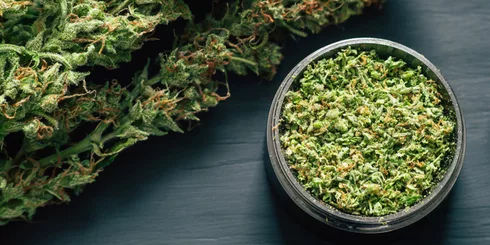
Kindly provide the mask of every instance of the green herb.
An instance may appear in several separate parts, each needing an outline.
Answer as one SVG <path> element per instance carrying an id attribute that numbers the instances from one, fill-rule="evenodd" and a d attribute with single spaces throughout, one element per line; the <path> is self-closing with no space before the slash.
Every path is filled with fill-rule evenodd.
<path id="1" fill-rule="evenodd" d="M 384 59 L 379 57 L 375 51 L 361 51 L 350 47 L 339 52 L 332 58 L 319 60 L 308 66 L 291 91 L 287 93 L 282 111 L 280 138 L 286 159 L 301 185 L 314 197 L 345 212 L 358 215 L 377 216 L 392 214 L 404 208 L 410 207 L 426 196 L 439 181 L 454 150 L 454 120 L 443 107 L 443 96 L 436 82 L 427 78 L 419 67 L 411 68 L 402 60 L 391 57 Z"/>
<path id="2" fill-rule="evenodd" d="M 0 161 L 0 224 L 15 219 L 31 219 L 37 208 L 54 203 L 69 202 L 71 194 L 79 194 L 85 185 L 94 181 L 98 175 L 122 150 L 153 135 L 164 135 L 170 132 L 183 132 L 183 121 L 199 120 L 196 114 L 215 106 L 229 96 L 227 81 L 218 81 L 214 74 L 232 72 L 242 75 L 251 72 L 271 79 L 282 57 L 277 42 L 284 36 L 306 35 L 305 31 L 318 32 L 324 26 L 342 22 L 371 4 L 379 5 L 381 0 L 308 1 L 304 0 L 265 1 L 253 0 L 212 2 L 213 10 L 203 22 L 196 23 L 188 6 L 183 0 L 113 0 L 109 1 L 89 0 L 0 0 L 0 145 L 4 154 Z M 131 53 L 141 48 L 144 42 L 149 40 L 158 25 L 167 25 L 178 19 L 185 19 L 188 23 L 183 35 L 168 36 L 174 44 L 170 51 L 162 53 L 155 63 L 151 62 L 130 81 L 102 81 L 97 77 L 89 76 L 93 67 L 117 68 L 120 64 L 131 60 Z M 151 66 L 157 67 L 156 74 L 149 72 Z M 224 88 L 224 92 L 218 94 L 218 87 Z"/>

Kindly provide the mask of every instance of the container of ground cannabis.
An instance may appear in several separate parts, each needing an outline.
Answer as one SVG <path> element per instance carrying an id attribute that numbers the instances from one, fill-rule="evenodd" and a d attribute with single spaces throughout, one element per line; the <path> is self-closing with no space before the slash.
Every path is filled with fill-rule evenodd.
<path id="1" fill-rule="evenodd" d="M 267 144 L 270 161 L 266 166 L 272 185 L 304 213 L 321 222 L 336 228 L 357 233 L 382 233 L 396 230 L 416 222 L 431 212 L 445 199 L 455 182 L 462 167 L 466 145 L 464 119 L 458 102 L 451 88 L 437 68 L 423 56 L 410 48 L 387 40 L 371 38 L 358 38 L 341 41 L 322 48 L 302 60 L 286 77 L 277 92 L 270 109 L 267 127 Z"/>

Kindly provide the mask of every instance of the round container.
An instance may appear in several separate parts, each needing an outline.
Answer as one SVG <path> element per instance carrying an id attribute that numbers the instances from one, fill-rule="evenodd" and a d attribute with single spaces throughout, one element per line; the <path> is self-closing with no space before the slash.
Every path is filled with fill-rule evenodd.
<path id="1" fill-rule="evenodd" d="M 307 215 L 323 223 L 336 228 L 352 232 L 369 234 L 389 232 L 405 227 L 421 219 L 435 209 L 446 197 L 453 186 L 462 168 L 466 144 L 464 120 L 461 109 L 452 89 L 436 67 L 422 55 L 411 49 L 400 44 L 387 40 L 372 38 L 355 38 L 341 41 L 322 48 L 311 54 L 294 67 L 281 84 L 273 100 L 269 114 L 267 125 L 267 145 L 270 161 L 265 165 L 273 187 L 282 193 L 285 193 L 284 197 L 289 199 Z M 318 200 L 308 193 L 299 183 L 289 167 L 284 157 L 279 138 L 279 131 L 278 127 L 285 95 L 297 77 L 301 77 L 304 70 L 309 64 L 319 59 L 333 57 L 338 51 L 349 46 L 367 51 L 375 49 L 380 56 L 386 58 L 390 56 L 397 57 L 405 61 L 410 66 L 414 67 L 421 66 L 424 75 L 437 82 L 445 99 L 443 102 L 445 107 L 456 120 L 455 135 L 456 146 L 453 158 L 448 164 L 447 171 L 442 179 L 429 195 L 411 207 L 390 215 L 375 217 L 348 214 L 340 211 L 333 207 Z"/>

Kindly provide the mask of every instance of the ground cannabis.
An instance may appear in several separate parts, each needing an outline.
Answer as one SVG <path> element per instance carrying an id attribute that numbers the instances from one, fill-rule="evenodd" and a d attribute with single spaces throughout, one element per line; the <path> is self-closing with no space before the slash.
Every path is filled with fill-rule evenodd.
<path id="1" fill-rule="evenodd" d="M 444 171 L 444 162 L 453 153 L 455 145 L 453 138 L 455 121 L 444 109 L 442 102 L 443 98 L 436 83 L 424 76 L 420 68 L 411 68 L 402 60 L 391 57 L 384 59 L 379 57 L 375 51 L 362 51 L 352 48 L 347 48 L 337 53 L 334 57 L 320 60 L 309 65 L 293 89 L 286 94 L 281 120 L 280 139 L 286 159 L 300 184 L 314 197 L 342 211 L 356 215 L 377 216 L 392 214 L 404 208 L 412 206 L 426 196 L 435 185 Z"/>
<path id="2" fill-rule="evenodd" d="M 80 192 L 85 185 L 94 181 L 100 171 L 114 160 L 115 156 L 124 149 L 153 135 L 164 135 L 170 132 L 183 132 L 180 121 L 198 120 L 196 114 L 216 105 L 230 95 L 226 92 L 218 94 L 218 87 L 227 88 L 227 81 L 218 81 L 214 74 L 231 72 L 242 74 L 252 72 L 270 79 L 282 57 L 277 42 L 282 36 L 305 36 L 307 31 L 316 33 L 325 26 L 342 22 L 371 5 L 379 5 L 382 0 L 339 0 L 335 1 L 305 0 L 272 0 L 208 1 L 214 8 L 201 23 L 194 21 L 190 8 L 183 0 L 0 0 L 0 144 L 3 155 L 0 159 L 0 224 L 16 219 L 30 219 L 38 208 L 52 203 L 69 202 L 71 194 Z M 179 19 L 189 22 L 182 35 L 167 37 L 174 40 L 172 49 L 160 55 L 156 65 L 151 63 L 130 81 L 101 81 L 89 75 L 92 67 L 116 68 L 122 63 L 130 61 L 132 52 L 141 48 L 144 42 L 150 39 L 157 26 L 166 25 Z M 160 72 L 150 76 L 150 65 L 158 66 Z M 20 141 L 20 147 L 14 146 Z"/>

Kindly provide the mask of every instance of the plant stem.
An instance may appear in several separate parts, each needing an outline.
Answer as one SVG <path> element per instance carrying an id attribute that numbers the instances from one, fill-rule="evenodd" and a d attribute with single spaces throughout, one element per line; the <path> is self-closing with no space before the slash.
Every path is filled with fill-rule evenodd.
<path id="1" fill-rule="evenodd" d="M 151 86 L 155 84 L 160 81 L 161 81 L 161 79 L 159 75 L 158 74 L 156 75 L 152 78 L 145 82 L 145 85 Z"/>
<path id="2" fill-rule="evenodd" d="M 26 143 L 26 139 L 24 137 L 24 141 L 21 147 L 12 161 L 13 166 L 17 166 L 15 165 L 19 164 L 21 158 L 24 156 L 25 152 Z"/>
<path id="3" fill-rule="evenodd" d="M 111 12 L 111 14 L 115 15 L 116 14 L 123 9 L 129 5 L 129 3 L 133 1 L 134 0 L 127 0 L 125 1 L 119 5 L 114 9 Z"/>
<path id="4" fill-rule="evenodd" d="M 42 159 L 39 162 L 41 166 L 45 166 L 59 159 L 63 159 L 71 155 L 78 154 L 92 149 L 92 143 L 100 143 L 101 135 L 108 127 L 110 125 L 106 123 L 100 123 L 96 129 L 92 133 L 76 144 L 62 151 Z"/>
<path id="5" fill-rule="evenodd" d="M 58 153 L 52 155 L 48 157 L 44 158 L 39 161 L 40 165 L 44 167 L 45 166 L 61 158 L 61 159 L 71 155 L 77 154 L 88 150 L 92 148 L 91 143 L 92 143 L 89 136 L 86 137 L 86 138 L 75 145 L 64 150 Z"/>
<path id="6" fill-rule="evenodd" d="M 232 55 L 231 60 L 240 62 L 248 64 L 253 66 L 257 66 L 257 63 L 253 61 L 246 59 L 234 56 L 233 57 Z"/>
<path id="7" fill-rule="evenodd" d="M 306 37 L 308 34 L 304 32 L 297 29 L 296 29 L 288 24 L 286 23 L 288 22 L 282 21 L 280 23 L 291 32 L 297 35 L 302 37 Z"/>
<path id="8" fill-rule="evenodd" d="M 106 142 L 115 138 L 131 124 L 131 122 L 128 116 L 127 116 L 121 120 L 125 123 L 123 123 L 113 131 L 103 136 L 102 135 L 109 126 L 109 124 L 105 123 L 99 124 L 97 128 L 89 135 L 77 144 L 62 151 L 40 160 L 39 163 L 44 166 L 50 163 L 59 159 L 63 159 L 71 155 L 78 154 L 88 151 L 93 149 L 93 144 L 104 145 Z"/>
<path id="9" fill-rule="evenodd" d="M 129 120 L 124 120 L 129 122 L 127 122 L 117 128 L 117 129 L 101 138 L 101 141 L 99 141 L 103 144 L 108 141 L 117 137 L 117 135 L 121 133 L 126 127 L 130 125 Z"/>

